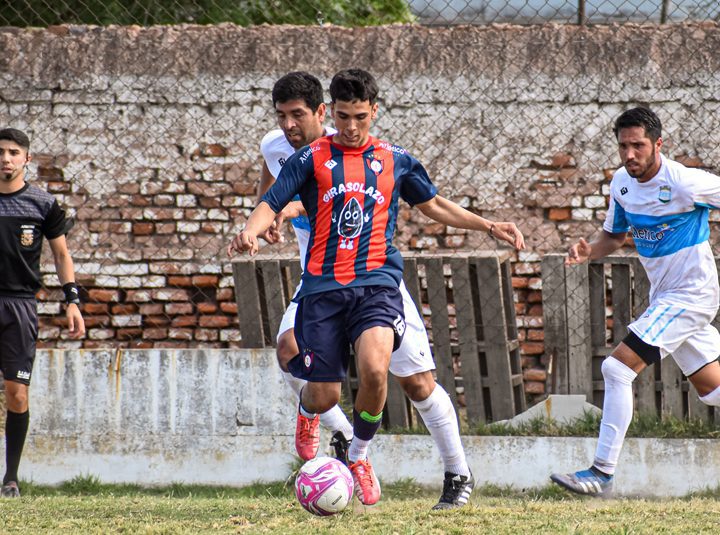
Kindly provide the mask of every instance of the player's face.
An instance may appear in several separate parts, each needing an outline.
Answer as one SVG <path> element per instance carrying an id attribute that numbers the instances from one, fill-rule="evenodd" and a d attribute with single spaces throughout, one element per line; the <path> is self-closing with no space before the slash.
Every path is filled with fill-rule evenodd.
<path id="1" fill-rule="evenodd" d="M 618 144 L 619 154 L 623 164 L 628 174 L 642 182 L 649 180 L 656 175 L 660 167 L 661 162 L 660 157 L 660 148 L 662 145 L 662 138 L 658 138 L 657 142 L 653 142 L 647 135 L 644 127 L 627 127 L 619 130 L 618 135 Z"/>
<path id="2" fill-rule="evenodd" d="M 297 99 L 281 103 L 276 103 L 275 108 L 278 125 L 282 130 L 287 140 L 296 150 L 312 142 L 322 136 L 324 132 L 324 128 L 323 124 L 326 112 L 326 108 L 325 104 L 321 104 L 315 112 L 310 109 L 303 99 Z"/>
<path id="3" fill-rule="evenodd" d="M 30 157 L 25 149 L 14 142 L 9 140 L 0 140 L 0 179 L 4 182 L 11 182 L 17 179 L 23 180 L 24 176 L 24 167 L 26 163 L 30 161 Z"/>
<path id="4" fill-rule="evenodd" d="M 377 114 L 378 107 L 377 103 L 371 105 L 369 101 L 363 101 L 355 100 L 351 102 L 343 101 L 338 100 L 331 105 L 331 111 L 335 126 L 338 132 L 334 137 L 334 140 L 341 145 L 349 147 L 361 147 L 365 145 L 369 138 L 369 133 L 371 125 Z"/>

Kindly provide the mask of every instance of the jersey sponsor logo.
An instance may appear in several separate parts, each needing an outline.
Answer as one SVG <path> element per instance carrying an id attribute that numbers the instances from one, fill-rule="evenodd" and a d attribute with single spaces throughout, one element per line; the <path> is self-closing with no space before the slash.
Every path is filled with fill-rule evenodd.
<path id="1" fill-rule="evenodd" d="M 303 164 L 307 161 L 307 160 L 313 153 L 318 151 L 320 149 L 319 145 L 312 145 L 302 153 L 299 158 L 302 165 Z"/>
<path id="2" fill-rule="evenodd" d="M 366 161 L 369 167 L 373 172 L 376 176 L 382 173 L 383 169 L 383 164 L 382 160 L 377 159 L 373 158 L 367 158 Z"/>
<path id="3" fill-rule="evenodd" d="M 620 191 L 623 196 L 628 193 L 628 188 L 626 187 L 622 187 Z"/>
<path id="4" fill-rule="evenodd" d="M 662 224 L 657 230 L 645 228 L 638 229 L 634 227 L 631 227 L 633 239 L 642 240 L 648 242 L 658 242 L 662 240 L 665 234 L 673 230 L 666 224 Z"/>
<path id="5" fill-rule="evenodd" d="M 372 186 L 365 188 L 365 184 L 360 182 L 348 182 L 345 184 L 340 184 L 336 187 L 330 188 L 323 196 L 323 202 L 327 203 L 336 196 L 348 192 L 359 192 L 371 197 L 380 205 L 384 203 L 385 199 L 380 190 L 377 190 Z"/>
<path id="6" fill-rule="evenodd" d="M 34 225 L 21 225 L 20 244 L 25 247 L 33 246 L 34 241 L 34 237 L 35 229 Z"/>
<path id="7" fill-rule="evenodd" d="M 31 375 L 30 372 L 21 370 L 17 372 L 17 378 L 19 379 L 26 380 L 30 380 Z"/>
<path id="8" fill-rule="evenodd" d="M 662 203 L 666 203 L 670 202 L 671 198 L 671 187 L 666 185 L 664 185 L 659 187 L 658 200 Z"/>
<path id="9" fill-rule="evenodd" d="M 325 167 L 331 170 L 338 165 L 336 161 L 331 159 L 324 163 Z"/>
<path id="10" fill-rule="evenodd" d="M 392 145 L 386 142 L 380 142 L 378 146 L 380 147 L 378 148 L 384 149 L 397 154 L 402 155 L 406 153 L 406 150 L 402 148 L 395 145 Z"/>

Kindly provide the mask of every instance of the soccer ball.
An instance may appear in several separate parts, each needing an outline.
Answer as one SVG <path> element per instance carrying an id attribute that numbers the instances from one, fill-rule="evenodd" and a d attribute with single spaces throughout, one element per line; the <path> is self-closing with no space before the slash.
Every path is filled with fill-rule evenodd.
<path id="1" fill-rule="evenodd" d="M 305 463 L 300 469 L 295 481 L 296 496 L 302 507 L 311 513 L 320 516 L 327 516 L 335 514 L 345 509 L 352 498 L 353 492 L 353 480 L 349 469 L 339 460 L 329 457 L 317 457 Z"/>

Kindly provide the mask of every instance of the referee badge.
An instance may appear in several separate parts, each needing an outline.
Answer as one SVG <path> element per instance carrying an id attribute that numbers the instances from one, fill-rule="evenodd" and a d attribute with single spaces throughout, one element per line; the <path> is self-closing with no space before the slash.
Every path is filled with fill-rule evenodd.
<path id="1" fill-rule="evenodd" d="M 34 225 L 21 225 L 20 244 L 25 247 L 33 246 L 34 241 Z"/>
<path id="2" fill-rule="evenodd" d="M 663 203 L 667 203 L 670 202 L 671 198 L 671 190 L 670 186 L 668 186 L 664 185 L 659 188 L 658 200 Z"/>

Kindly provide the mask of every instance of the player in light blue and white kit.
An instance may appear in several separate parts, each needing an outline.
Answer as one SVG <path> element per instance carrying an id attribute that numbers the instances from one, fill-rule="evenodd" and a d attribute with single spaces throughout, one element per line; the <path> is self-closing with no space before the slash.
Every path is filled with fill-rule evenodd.
<path id="1" fill-rule="evenodd" d="M 623 113 L 616 121 L 614 129 L 624 167 L 615 172 L 611 183 L 609 208 L 601 236 L 590 244 L 582 239 L 569 250 L 568 264 L 573 264 L 604 257 L 623 246 L 628 231 L 632 233 L 639 257 L 650 282 L 650 305 L 642 315 L 628 326 L 629 334 L 602 364 L 605 387 L 603 414 L 594 462 L 589 469 L 569 474 L 552 474 L 551 479 L 565 488 L 580 494 L 599 495 L 611 490 L 613 477 L 626 432 L 633 415 L 632 383 L 641 370 L 670 354 L 695 387 L 702 402 L 710 406 L 720 406 L 720 334 L 711 324 L 718 310 L 720 293 L 716 265 L 709 242 L 709 208 L 720 208 L 720 177 L 702 170 L 688 168 L 661 155 L 661 122 L 648 108 L 634 108 Z"/>
<path id="2" fill-rule="evenodd" d="M 475 483 L 467 463 L 461 441 L 456 413 L 447 392 L 434 381 L 432 371 L 435 367 L 423 321 L 405 286 L 401 283 L 406 329 L 401 346 L 391 356 L 390 371 L 397 379 L 422 418 L 438 447 L 444 464 L 445 472 L 443 493 L 435 509 L 447 509 L 466 505 Z M 279 128 L 268 133 L 260 143 L 264 164 L 258 191 L 258 201 L 276 180 L 285 161 L 299 149 L 324 135 L 335 133 L 335 129 L 322 127 L 325 116 L 322 86 L 316 78 L 304 72 L 293 72 L 284 76 L 275 83 L 272 95 Z M 283 317 L 277 338 L 277 355 L 279 364 L 287 381 L 298 395 L 306 382 L 291 376 L 286 365 L 298 352 L 294 331 L 297 303 L 291 302 Z M 318 416 L 321 424 L 333 432 L 333 444 L 339 457 L 347 446 L 347 440 L 352 438 L 352 427 L 338 405 Z M 297 237 L 302 269 L 305 261 L 309 236 L 310 224 L 303 212 L 301 202 L 289 203 L 282 213 L 290 219 Z M 296 440 L 296 448 L 300 456 L 306 459 L 314 457 L 318 447 L 317 422 L 299 414 L 298 425 L 306 428 L 297 430 L 296 435 L 306 439 L 300 443 Z M 266 232 L 266 239 L 271 242 L 278 239 L 279 228 Z"/>

